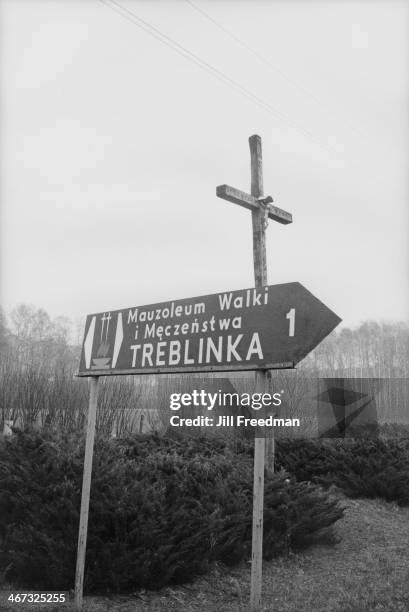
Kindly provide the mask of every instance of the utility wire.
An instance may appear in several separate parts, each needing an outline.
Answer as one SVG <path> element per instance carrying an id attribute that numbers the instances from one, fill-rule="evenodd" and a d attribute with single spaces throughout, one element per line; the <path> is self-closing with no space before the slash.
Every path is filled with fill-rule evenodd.
<path id="1" fill-rule="evenodd" d="M 289 77 L 279 68 L 259 52 L 253 48 L 227 28 L 222 25 L 204 10 L 196 4 L 190 0 L 185 0 L 186 3 L 203 16 L 215 26 L 226 34 L 238 44 L 244 48 L 272 70 L 279 74 L 286 81 L 311 99 L 318 105 L 334 117 L 336 117 L 336 113 L 329 108 L 311 92 L 296 81 Z M 362 137 L 364 136 L 361 132 L 351 125 L 347 123 L 346 124 L 349 128 Z"/>
<path id="2" fill-rule="evenodd" d="M 248 89 L 192 52 L 191 51 L 138 16 L 132 11 L 113 0 L 100 0 L 100 2 L 152 36 L 204 70 L 265 110 L 297 131 L 310 138 L 323 149 L 332 153 L 336 153 L 335 149 L 325 143 L 321 142 L 313 133 L 299 125 L 283 113 L 274 108 L 272 105 L 253 93 Z"/>

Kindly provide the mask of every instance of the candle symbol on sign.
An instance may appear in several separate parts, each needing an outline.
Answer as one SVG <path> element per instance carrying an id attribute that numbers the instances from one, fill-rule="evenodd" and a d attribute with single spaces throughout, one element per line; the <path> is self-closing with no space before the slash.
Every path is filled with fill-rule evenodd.
<path id="1" fill-rule="evenodd" d="M 99 347 L 97 351 L 97 357 L 93 359 L 93 369 L 105 369 L 109 368 L 110 357 L 107 357 L 110 347 L 108 340 L 109 325 L 112 318 L 111 314 L 109 312 L 108 314 L 104 313 L 101 318 L 101 326 L 100 343 Z"/>

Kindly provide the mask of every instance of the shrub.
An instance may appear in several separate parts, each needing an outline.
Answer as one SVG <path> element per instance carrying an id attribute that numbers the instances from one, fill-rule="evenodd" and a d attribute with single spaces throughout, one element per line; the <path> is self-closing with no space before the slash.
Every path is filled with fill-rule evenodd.
<path id="1" fill-rule="evenodd" d="M 251 541 L 253 465 L 249 454 L 234 454 L 223 440 L 200 438 L 169 439 L 152 435 L 135 437 L 120 441 L 97 439 L 94 456 L 87 550 L 85 588 L 91 592 L 126 591 L 142 587 L 158 588 L 167 584 L 187 582 L 203 571 L 216 559 L 232 565 L 250 556 Z M 7 578 L 28 588 L 70 589 L 74 583 L 83 455 L 82 437 L 25 432 L 4 441 L 0 449 L 0 517 L 1 534 L 0 565 L 5 567 L 12 562 Z M 333 524 L 343 515 L 343 509 L 317 486 L 304 483 L 287 483 L 284 473 L 265 476 L 265 504 L 264 554 L 267 559 L 290 548 L 300 548 L 320 539 L 331 537 Z"/>
<path id="2" fill-rule="evenodd" d="M 290 473 L 299 481 L 309 481 L 325 486 L 335 485 L 352 497 L 382 498 L 389 501 L 394 501 L 403 506 L 409 505 L 409 447 L 408 440 L 390 439 L 377 439 L 313 440 L 281 440 L 277 443 L 276 464 Z"/>

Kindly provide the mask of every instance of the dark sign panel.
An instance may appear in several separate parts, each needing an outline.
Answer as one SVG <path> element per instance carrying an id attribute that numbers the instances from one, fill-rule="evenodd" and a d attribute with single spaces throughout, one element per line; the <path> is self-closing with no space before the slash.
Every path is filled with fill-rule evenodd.
<path id="1" fill-rule="evenodd" d="M 94 314 L 87 317 L 79 371 L 80 376 L 100 375 L 208 371 L 270 369 L 292 367 L 303 358 L 337 326 L 341 319 L 316 298 L 298 282 L 253 289 L 248 289 Z"/>

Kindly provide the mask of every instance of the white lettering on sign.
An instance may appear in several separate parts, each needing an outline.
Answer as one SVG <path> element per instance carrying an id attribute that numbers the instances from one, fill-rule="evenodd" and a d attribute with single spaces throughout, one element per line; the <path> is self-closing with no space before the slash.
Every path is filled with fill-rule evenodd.
<path id="1" fill-rule="evenodd" d="M 211 353 L 212 351 L 213 355 L 219 364 L 222 360 L 222 351 L 223 345 L 222 347 L 223 337 L 219 335 L 218 341 L 218 345 L 216 348 L 216 346 L 211 338 L 208 338 L 207 347 L 206 357 L 206 361 L 209 363 L 211 360 Z"/>
<path id="2" fill-rule="evenodd" d="M 136 367 L 136 362 L 137 352 L 141 347 L 141 345 L 131 345 L 130 348 L 133 352 L 132 359 L 132 366 L 133 368 Z"/>
<path id="3" fill-rule="evenodd" d="M 250 360 L 252 355 L 256 354 L 259 359 L 263 359 L 263 353 L 261 347 L 259 336 L 258 332 L 254 332 L 252 337 L 246 358 L 246 360 Z"/>
<path id="4" fill-rule="evenodd" d="M 169 353 L 169 365 L 175 365 L 179 364 L 180 360 L 181 343 L 177 340 L 174 340 L 170 342 Z"/>
<path id="5" fill-rule="evenodd" d="M 215 361 L 216 363 L 249 361 L 255 358 L 264 359 L 263 352 L 258 332 L 254 332 L 249 341 L 248 336 L 246 343 L 244 334 L 223 336 L 219 336 L 215 339 L 210 337 L 200 338 L 198 344 L 192 346 L 192 341 L 188 339 L 182 341 L 174 340 L 155 343 L 136 344 L 129 347 L 132 352 L 132 368 L 143 367 L 161 367 L 183 365 L 210 364 Z"/>
<path id="6" fill-rule="evenodd" d="M 136 307 L 96 314 L 88 315 L 79 375 L 108 375 L 122 372 L 127 373 L 177 371 L 219 371 L 223 369 L 238 370 L 283 367 L 292 367 L 305 356 L 339 323 L 340 319 L 298 283 L 288 283 L 275 286 L 245 289 L 177 301 Z"/>
<path id="7" fill-rule="evenodd" d="M 236 350 L 236 348 L 243 337 L 243 334 L 239 334 L 234 342 L 232 344 L 232 336 L 228 335 L 227 353 L 226 357 L 228 362 L 231 362 L 233 354 L 237 361 L 241 361 L 242 360 L 239 354 Z"/>
<path id="8" fill-rule="evenodd" d="M 242 317 L 226 318 L 216 320 L 214 316 L 209 320 L 204 320 L 200 322 L 196 319 L 192 322 L 187 322 L 182 324 L 178 323 L 165 325 L 158 325 L 154 322 L 150 324 L 146 323 L 144 330 L 144 339 L 157 339 L 161 340 L 165 337 L 193 334 L 205 333 L 209 331 L 217 331 L 217 326 L 220 331 L 229 330 L 230 328 L 241 329 L 242 325 Z M 135 339 L 137 339 L 137 335 L 135 332 Z"/>
<path id="9" fill-rule="evenodd" d="M 150 367 L 153 367 L 152 359 L 153 345 L 151 344 L 144 344 L 143 346 L 142 359 L 142 367 L 145 367 L 146 363 L 146 359 L 147 360 Z"/>
<path id="10" fill-rule="evenodd" d="M 289 319 L 289 337 L 293 337 L 295 333 L 295 308 L 291 308 L 289 312 L 286 314 L 286 318 Z"/>
<path id="11" fill-rule="evenodd" d="M 251 289 L 246 290 L 243 295 L 236 296 L 233 300 L 233 293 L 223 294 L 219 295 L 219 305 L 221 310 L 228 310 L 232 307 L 237 309 L 242 308 L 250 308 L 256 306 L 260 306 L 268 304 L 268 287 L 265 286 L 264 293 L 255 289 L 251 290 Z"/>
<path id="12" fill-rule="evenodd" d="M 174 316 L 179 317 L 184 316 L 197 315 L 205 313 L 205 304 L 202 302 L 195 303 L 182 306 L 182 305 L 175 306 L 173 301 L 169 307 L 154 308 L 149 310 L 141 310 L 138 308 L 128 311 L 128 323 L 136 323 L 140 322 L 165 320 Z"/>
<path id="13" fill-rule="evenodd" d="M 132 322 L 136 322 L 137 320 L 137 314 L 138 310 L 136 308 L 134 311 L 130 310 L 128 312 L 128 324 Z"/>
<path id="14" fill-rule="evenodd" d="M 194 359 L 188 356 L 189 350 L 189 340 L 186 340 L 185 344 L 184 357 L 184 363 L 185 365 L 189 365 L 194 364 Z"/>
<path id="15" fill-rule="evenodd" d="M 161 348 L 166 346 L 166 342 L 159 342 L 157 346 L 156 363 L 157 366 L 166 366 L 164 358 L 165 356 L 164 348 Z"/>

